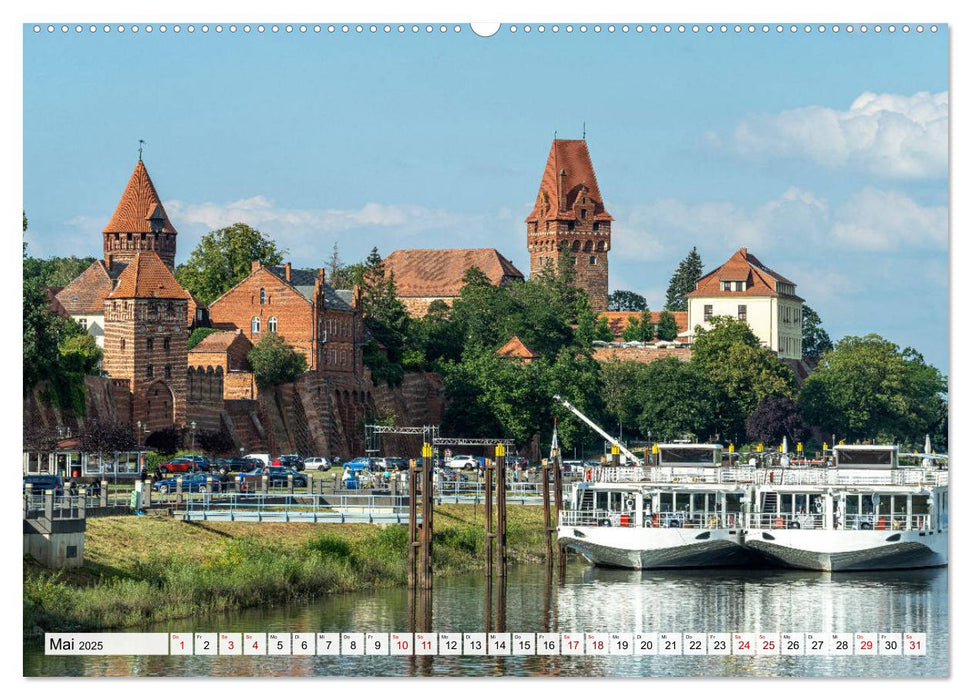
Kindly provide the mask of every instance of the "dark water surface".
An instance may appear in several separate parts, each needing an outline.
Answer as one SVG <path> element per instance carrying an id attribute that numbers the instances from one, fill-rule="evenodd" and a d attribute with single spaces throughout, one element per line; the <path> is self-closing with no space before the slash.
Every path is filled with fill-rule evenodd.
<path id="1" fill-rule="evenodd" d="M 408 592 L 402 589 L 332 596 L 312 603 L 168 622 L 126 631 L 205 632 L 405 632 L 424 629 L 443 632 L 507 631 L 512 632 L 926 632 L 926 657 L 785 656 L 769 657 L 667 656 L 607 657 L 276 657 L 47 657 L 39 644 L 25 647 L 24 674 L 30 676 L 615 676 L 830 676 L 843 677 L 948 676 L 948 609 L 946 568 L 888 572 L 834 574 L 778 570 L 626 571 L 595 568 L 576 562 L 569 564 L 562 578 L 542 565 L 510 568 L 503 611 L 499 582 L 492 583 L 493 609 L 486 615 L 486 583 L 481 574 L 437 579 L 430 606 L 431 621 L 424 611 L 413 628 Z"/>

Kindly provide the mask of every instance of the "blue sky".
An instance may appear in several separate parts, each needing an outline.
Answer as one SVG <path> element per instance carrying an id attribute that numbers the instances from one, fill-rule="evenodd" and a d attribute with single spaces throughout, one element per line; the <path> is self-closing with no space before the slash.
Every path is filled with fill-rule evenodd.
<path id="1" fill-rule="evenodd" d="M 184 260 L 204 232 L 242 219 L 286 246 L 295 265 L 317 266 L 328 258 L 335 240 L 345 261 L 361 260 L 375 244 L 382 252 L 411 247 L 495 247 L 528 272 L 524 218 L 531 209 L 554 130 L 563 138 L 579 138 L 583 121 L 602 193 L 615 220 L 610 264 L 611 288 L 637 290 L 657 310 L 676 262 L 695 244 L 709 270 L 743 245 L 794 282 L 833 337 L 874 332 L 917 349 L 946 372 L 948 335 L 947 32 L 767 34 L 536 33 L 475 37 L 465 25 L 461 34 L 284 34 L 68 33 L 24 32 L 24 205 L 31 224 L 27 239 L 33 255 L 99 255 L 101 232 L 137 159 L 138 138 L 146 139 L 145 161 L 179 235 L 179 261 Z"/>

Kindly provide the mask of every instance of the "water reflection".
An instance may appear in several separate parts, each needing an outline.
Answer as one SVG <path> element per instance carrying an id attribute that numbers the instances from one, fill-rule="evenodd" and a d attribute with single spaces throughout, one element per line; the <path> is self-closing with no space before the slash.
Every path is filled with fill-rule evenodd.
<path id="1" fill-rule="evenodd" d="M 666 656 L 644 657 L 516 657 L 45 657 L 38 648 L 26 650 L 24 675 L 155 676 L 243 675 L 458 676 L 506 675 L 621 676 L 940 676 L 948 674 L 947 569 L 862 573 L 829 573 L 773 570 L 628 571 L 594 568 L 573 561 L 564 569 L 544 565 L 510 568 L 507 577 L 490 582 L 480 575 L 436 579 L 434 592 L 396 590 L 333 596 L 307 605 L 279 607 L 156 625 L 143 631 L 267 631 L 508 632 L 575 631 L 606 632 L 757 632 L 927 632 L 927 657 L 762 657 Z"/>

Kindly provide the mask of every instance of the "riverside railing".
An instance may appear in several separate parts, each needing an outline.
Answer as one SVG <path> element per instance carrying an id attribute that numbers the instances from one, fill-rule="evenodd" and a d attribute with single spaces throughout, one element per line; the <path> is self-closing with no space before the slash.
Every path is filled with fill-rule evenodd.
<path id="1" fill-rule="evenodd" d="M 408 523 L 408 496 L 380 494 L 227 494 L 220 498 L 208 493 L 184 494 L 184 504 L 180 510 L 176 510 L 175 517 L 185 520 L 216 520 L 272 522 Z"/>
<path id="2" fill-rule="evenodd" d="M 741 513 L 729 513 L 723 514 L 719 511 L 670 511 L 642 512 L 642 523 L 636 522 L 636 511 L 572 510 L 565 510 L 560 512 L 560 525 L 565 526 L 635 527 L 660 528 L 706 528 L 710 529 L 733 528 L 742 523 Z"/>

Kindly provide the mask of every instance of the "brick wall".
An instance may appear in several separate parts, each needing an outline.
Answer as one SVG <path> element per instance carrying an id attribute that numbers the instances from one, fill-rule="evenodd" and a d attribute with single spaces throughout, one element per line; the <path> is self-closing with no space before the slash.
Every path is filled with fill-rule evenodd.
<path id="1" fill-rule="evenodd" d="M 151 299 L 110 299 L 105 301 L 105 354 L 102 366 L 104 371 L 114 379 L 129 379 L 132 395 L 132 422 L 140 421 L 152 431 L 175 425 L 182 426 L 186 421 L 187 361 L 187 344 L 188 332 L 186 326 L 187 304 L 185 300 Z"/>
<path id="2" fill-rule="evenodd" d="M 691 349 L 687 347 L 675 348 L 638 347 L 624 348 L 607 348 L 597 348 L 593 354 L 594 359 L 601 361 L 613 360 L 642 362 L 646 364 L 665 357 L 674 357 L 685 362 L 691 359 Z"/>
<path id="3" fill-rule="evenodd" d="M 254 376 L 252 372 L 240 372 L 232 371 L 224 375 L 223 380 L 223 397 L 227 400 L 251 400 L 258 398 L 258 389 L 257 389 Z"/>
<path id="4" fill-rule="evenodd" d="M 187 423 L 195 420 L 198 430 L 216 431 L 220 429 L 220 414 L 224 407 L 223 398 L 223 371 L 221 367 L 199 367 L 187 367 Z"/>
<path id="5" fill-rule="evenodd" d="M 311 369 L 316 368 L 317 358 L 313 350 L 314 332 L 313 306 L 306 298 L 275 275 L 264 268 L 260 268 L 238 285 L 211 304 L 209 308 L 210 321 L 213 327 L 228 330 L 240 329 L 246 338 L 255 345 L 270 329 L 270 318 L 276 318 L 277 333 L 296 349 L 304 354 Z M 260 319 L 260 332 L 254 334 L 252 320 L 255 316 Z M 260 289 L 264 290 L 264 300 L 261 305 Z"/>
<path id="6" fill-rule="evenodd" d="M 320 330 L 319 337 L 327 342 L 322 342 L 320 348 L 320 359 L 316 370 L 327 376 L 338 377 L 349 377 L 360 376 L 363 371 L 363 322 L 359 313 L 326 308 L 320 314 Z"/>
<path id="7" fill-rule="evenodd" d="M 596 312 L 606 310 L 608 298 L 608 255 L 611 245 L 610 222 L 595 222 L 590 220 L 569 222 L 563 221 L 552 221 L 546 222 L 541 220 L 536 224 L 527 224 L 527 247 L 530 254 L 530 276 L 542 272 L 548 259 L 555 267 L 561 246 L 567 248 L 575 259 L 576 284 L 587 291 L 592 309 Z M 592 229 L 595 223 L 598 230 Z"/>

